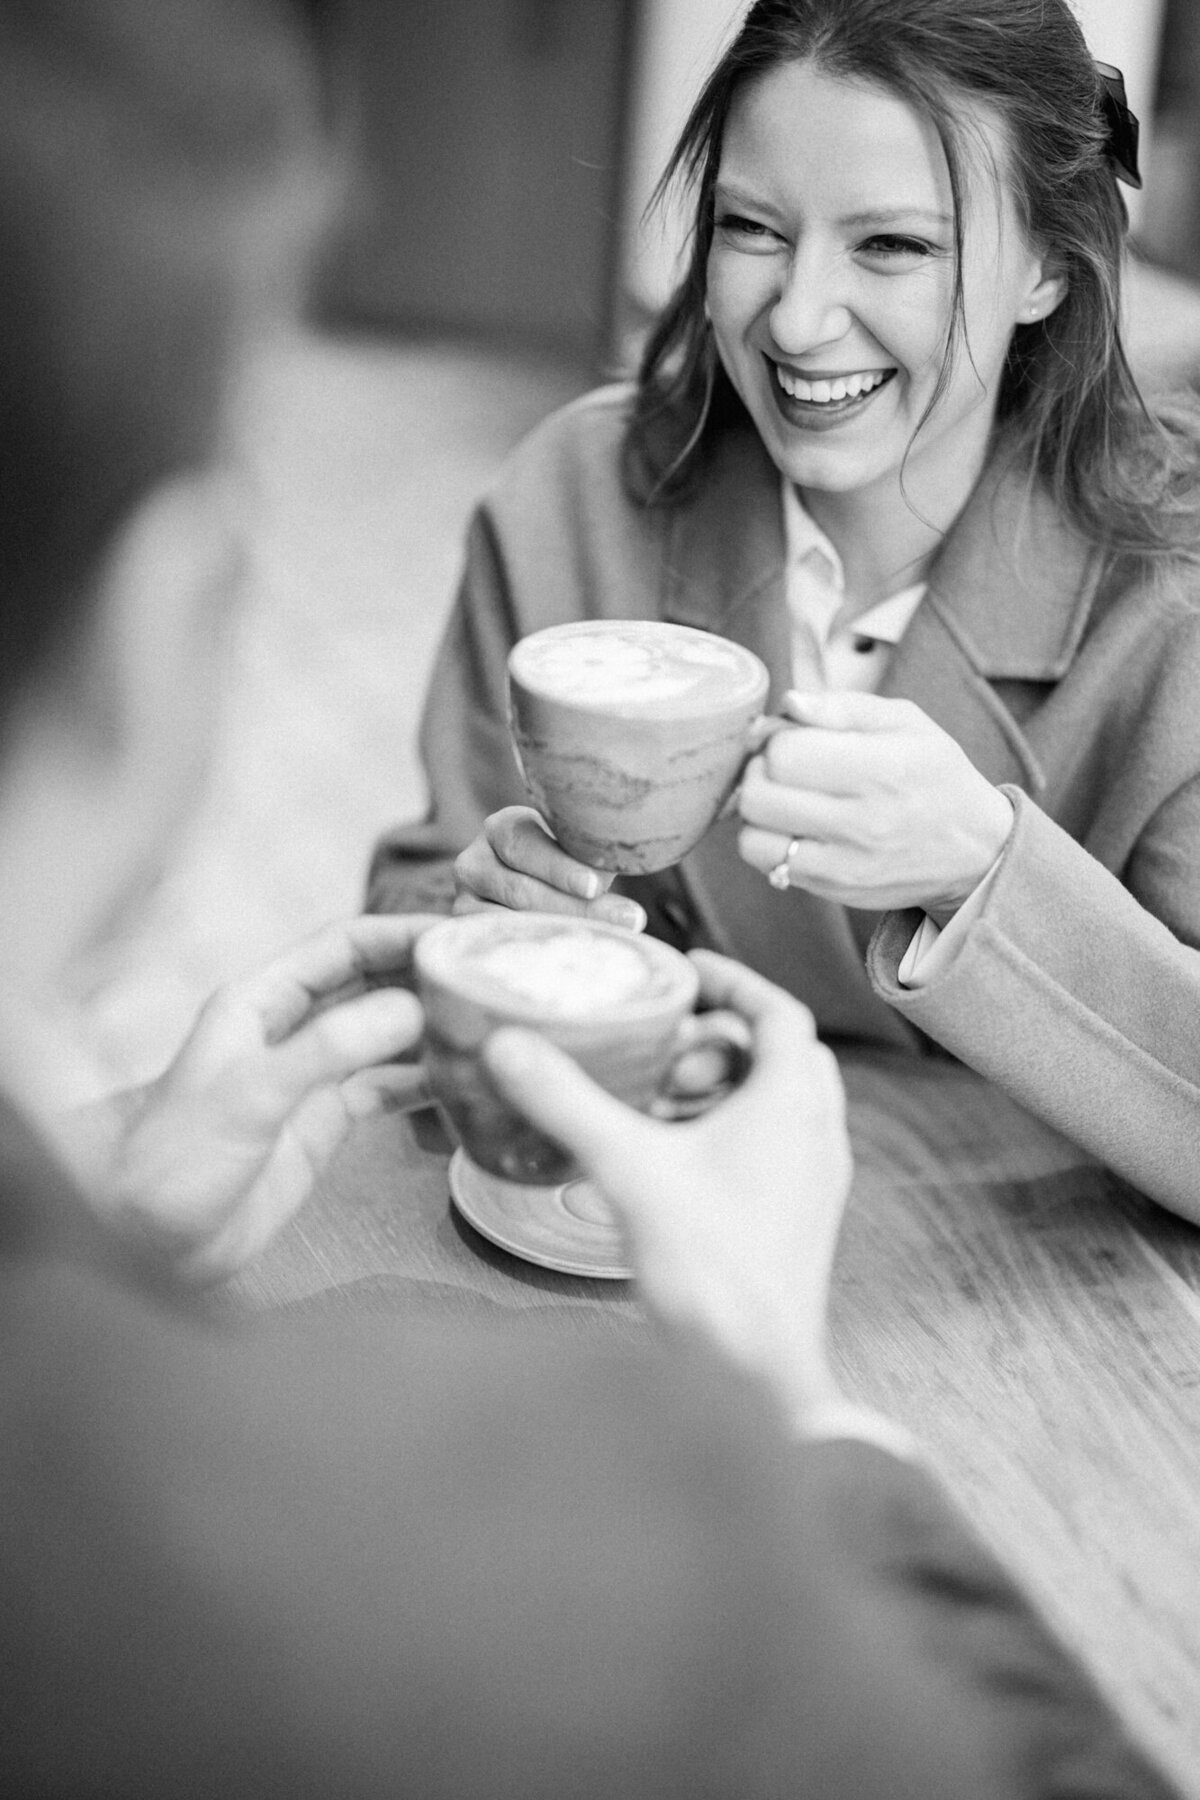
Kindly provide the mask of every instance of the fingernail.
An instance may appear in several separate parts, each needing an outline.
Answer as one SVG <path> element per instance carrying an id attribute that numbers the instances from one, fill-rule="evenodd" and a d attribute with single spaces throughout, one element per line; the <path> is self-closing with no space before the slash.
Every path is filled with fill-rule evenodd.
<path id="1" fill-rule="evenodd" d="M 572 887 L 574 892 L 585 900 L 590 901 L 599 897 L 604 890 L 604 884 L 600 875 L 595 870 L 582 870 L 572 874 Z"/>
<path id="2" fill-rule="evenodd" d="M 612 897 L 605 900 L 602 910 L 597 906 L 597 915 L 616 925 L 633 932 L 644 931 L 647 921 L 647 914 L 640 904 L 625 897 Z"/>

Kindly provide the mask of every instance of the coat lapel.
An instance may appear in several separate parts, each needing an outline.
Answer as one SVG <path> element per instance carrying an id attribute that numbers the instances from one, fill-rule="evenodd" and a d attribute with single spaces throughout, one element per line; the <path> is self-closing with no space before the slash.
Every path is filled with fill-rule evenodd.
<path id="1" fill-rule="evenodd" d="M 911 699 L 954 736 L 989 781 L 1016 783 L 1036 797 L 1046 782 L 1028 738 L 1003 698 L 1005 682 L 1047 684 L 1061 679 L 1076 653 L 1103 570 L 1104 557 L 1064 522 L 1052 498 L 1026 474 L 997 462 L 984 475 L 937 557 L 925 597 L 893 657 L 880 692 Z M 784 594 L 784 538 L 778 474 L 754 432 L 735 429 L 718 444 L 711 474 L 697 497 L 674 511 L 667 534 L 660 601 L 662 618 L 721 633 L 757 652 L 771 676 L 770 706 L 776 707 L 790 682 L 790 641 Z"/>
<path id="2" fill-rule="evenodd" d="M 665 548 L 660 608 L 663 619 L 719 633 L 756 652 L 770 673 L 769 709 L 777 707 L 790 681 L 790 636 L 784 600 L 784 539 L 778 475 L 755 434 L 745 429 L 728 432 L 714 450 L 714 465 L 700 495 L 673 510 Z"/>
<path id="3" fill-rule="evenodd" d="M 1104 557 L 1065 524 L 1051 498 L 1026 476 L 995 468 L 987 472 L 944 543 L 931 573 L 928 591 L 893 658 L 880 692 L 912 699 L 956 739 L 989 781 L 1015 783 L 1037 798 L 1046 778 L 1024 731 L 1003 699 L 1002 683 L 1049 684 L 1061 679 L 1077 650 L 1102 571 Z"/>

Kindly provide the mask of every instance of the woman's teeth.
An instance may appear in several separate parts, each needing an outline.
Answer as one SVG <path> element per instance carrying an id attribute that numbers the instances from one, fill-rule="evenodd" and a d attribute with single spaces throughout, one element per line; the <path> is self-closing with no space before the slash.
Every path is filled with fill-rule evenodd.
<path id="1" fill-rule="evenodd" d="M 776 363 L 775 372 L 780 386 L 790 397 L 814 404 L 827 404 L 859 397 L 874 390 L 887 379 L 891 371 L 876 371 L 857 373 L 832 379 L 807 380 Z"/>

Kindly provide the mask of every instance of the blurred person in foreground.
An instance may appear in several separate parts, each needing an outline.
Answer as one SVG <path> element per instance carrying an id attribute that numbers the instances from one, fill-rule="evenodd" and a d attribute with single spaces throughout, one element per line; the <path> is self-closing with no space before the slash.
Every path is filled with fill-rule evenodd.
<path id="1" fill-rule="evenodd" d="M 624 1112 L 535 1038 L 498 1033 L 492 1066 L 516 1099 L 577 1150 L 620 1208 L 660 1343 L 639 1352 L 552 1343 L 528 1320 L 507 1332 L 420 1308 L 325 1329 L 220 1324 L 196 1297 L 195 1280 L 235 1269 L 297 1205 L 349 1121 L 377 1104 L 415 1099 L 413 1070 L 391 1061 L 421 1030 L 413 997 L 371 981 L 403 971 L 420 919 L 360 919 L 326 933 L 214 1000 L 163 1079 L 114 1108 L 93 1143 L 88 1197 L 48 1146 L 30 1046 L 39 995 L 109 926 L 188 804 L 210 726 L 243 528 L 221 409 L 244 356 L 291 304 L 321 212 L 322 164 L 306 62 L 282 12 L 233 0 L 1 0 L 0 12 L 0 428 L 0 1074 L 8 1098 L 0 1109 L 0 1792 L 7 1795 L 647 1796 L 822 1796 L 1156 1795 L 1167 1792 L 1009 1581 L 956 1518 L 899 1433 L 838 1394 L 823 1351 L 827 1280 L 850 1171 L 836 1073 L 800 1005 L 732 963 L 701 957 L 707 999 L 740 1008 L 756 1035 L 757 1066 L 741 1091 L 702 1120 L 670 1127 Z"/>

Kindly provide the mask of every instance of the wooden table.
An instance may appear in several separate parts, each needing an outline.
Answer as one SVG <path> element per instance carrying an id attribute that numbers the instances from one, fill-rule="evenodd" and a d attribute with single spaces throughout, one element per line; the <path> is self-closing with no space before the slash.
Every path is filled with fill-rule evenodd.
<path id="1" fill-rule="evenodd" d="M 1128 1193 L 1071 1145 L 956 1064 L 861 1054 L 844 1058 L 857 1172 L 837 1267 L 834 1345 L 847 1388 L 913 1428 L 967 1514 L 1017 1572 L 1066 1640 L 1075 1645 L 1124 1716 L 1191 1794 L 1200 1799 L 1200 1232 Z M 446 1181 L 447 1143 L 431 1114 L 391 1117 L 364 1126 L 343 1152 L 313 1204 L 236 1289 L 238 1303 L 292 1312 L 398 1307 L 416 1291 L 454 1310 L 537 1312 L 553 1330 L 634 1337 L 650 1330 L 628 1285 L 559 1276 L 519 1261 L 485 1242 L 451 1208 Z"/>

